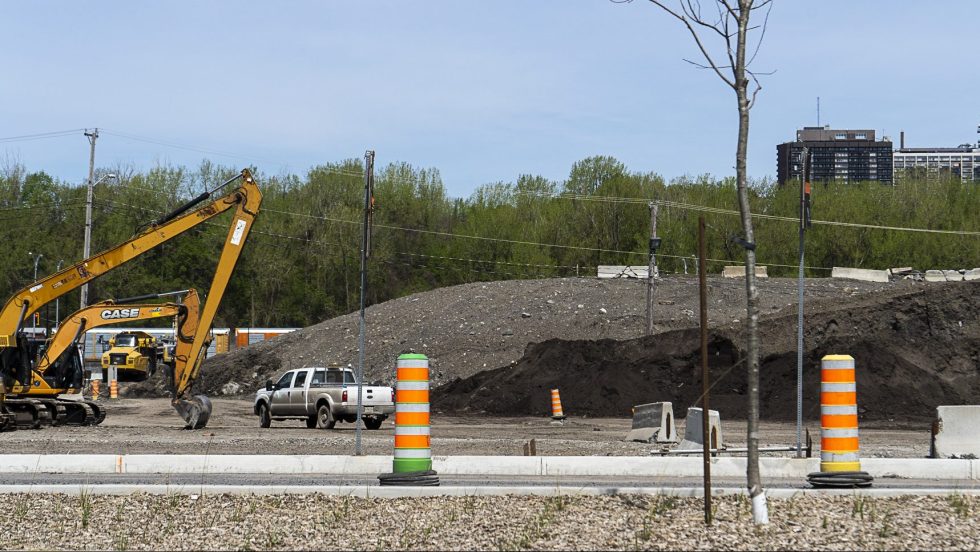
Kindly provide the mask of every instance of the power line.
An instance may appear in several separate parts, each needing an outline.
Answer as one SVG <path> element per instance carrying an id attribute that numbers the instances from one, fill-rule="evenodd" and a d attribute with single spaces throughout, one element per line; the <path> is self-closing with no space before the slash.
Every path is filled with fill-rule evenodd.
<path id="1" fill-rule="evenodd" d="M 655 200 L 647 198 L 635 198 L 573 194 L 549 194 L 538 192 L 526 192 L 514 191 L 515 194 L 548 199 L 567 199 L 581 201 L 590 201 L 610 203 L 637 204 L 646 205 L 652 201 L 660 205 L 686 210 L 734 216 L 741 216 L 740 211 L 692 204 L 661 199 Z M 811 223 L 823 225 L 886 230 L 944 234 L 966 236 L 980 236 L 980 231 L 946 230 L 888 226 L 813 219 Z M 799 224 L 799 218 L 765 214 L 761 213 L 752 213 L 753 218 L 781 221 Z"/>
<path id="2" fill-rule="evenodd" d="M 86 129 L 72 129 L 70 130 L 56 131 L 50 132 L 0 138 L 0 143 L 4 143 L 36 140 L 66 136 L 82 131 Z"/>

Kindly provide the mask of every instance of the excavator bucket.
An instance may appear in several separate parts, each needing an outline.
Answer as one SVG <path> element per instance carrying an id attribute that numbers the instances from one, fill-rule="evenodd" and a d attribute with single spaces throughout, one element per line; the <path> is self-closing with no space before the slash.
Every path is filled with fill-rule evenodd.
<path id="1" fill-rule="evenodd" d="M 204 395 L 196 395 L 190 399 L 174 399 L 172 403 L 175 409 L 185 422 L 185 429 L 203 429 L 208 423 L 212 410 L 212 405 L 208 397 Z"/>

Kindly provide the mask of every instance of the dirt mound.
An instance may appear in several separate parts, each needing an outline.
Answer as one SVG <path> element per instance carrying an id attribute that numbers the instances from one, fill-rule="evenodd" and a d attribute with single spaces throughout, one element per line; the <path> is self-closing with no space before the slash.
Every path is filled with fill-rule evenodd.
<path id="1" fill-rule="evenodd" d="M 980 323 L 976 315 L 980 306 L 980 282 L 928 286 L 890 297 L 863 296 L 828 308 L 825 303 L 806 316 L 804 367 L 804 415 L 811 419 L 819 416 L 819 359 L 826 354 L 849 354 L 856 359 L 859 408 L 864 419 L 921 419 L 933 416 L 937 405 L 975 403 L 980 399 Z M 679 416 L 700 400 L 699 330 L 691 328 L 630 340 L 552 340 L 530 345 L 519 363 L 452 382 L 434 391 L 433 408 L 444 412 L 543 415 L 550 412 L 550 388 L 560 388 L 565 414 L 594 416 L 629 415 L 632 405 L 658 401 L 672 401 Z M 784 315 L 761 320 L 761 415 L 768 419 L 792 419 L 796 417 L 796 316 Z M 746 376 L 741 345 L 745 341 L 740 328 L 715 328 L 709 334 L 709 368 L 713 384 L 709 404 L 730 419 L 746 417 Z"/>

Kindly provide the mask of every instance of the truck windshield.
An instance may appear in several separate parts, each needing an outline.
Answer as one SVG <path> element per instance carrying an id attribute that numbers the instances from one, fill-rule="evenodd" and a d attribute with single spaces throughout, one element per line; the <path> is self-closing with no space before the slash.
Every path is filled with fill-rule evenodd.
<path id="1" fill-rule="evenodd" d="M 115 345 L 119 347 L 135 347 L 137 339 L 135 335 L 118 335 L 115 341 Z"/>

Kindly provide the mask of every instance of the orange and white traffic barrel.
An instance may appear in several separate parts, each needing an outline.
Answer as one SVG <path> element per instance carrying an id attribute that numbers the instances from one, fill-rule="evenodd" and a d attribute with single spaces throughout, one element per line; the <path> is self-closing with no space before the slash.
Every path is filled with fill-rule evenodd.
<path id="1" fill-rule="evenodd" d="M 118 380 L 111 380 L 109 386 L 109 399 L 118 399 Z"/>
<path id="2" fill-rule="evenodd" d="M 854 358 L 848 355 L 826 355 L 821 360 L 821 472 L 853 472 L 860 471 L 857 399 Z"/>
<path id="3" fill-rule="evenodd" d="M 91 390 L 93 399 L 97 399 L 100 394 L 100 379 L 91 379 Z"/>
<path id="4" fill-rule="evenodd" d="M 563 412 L 560 396 L 559 389 L 552 389 L 551 392 L 552 420 L 564 420 L 565 416 Z"/>
<path id="5" fill-rule="evenodd" d="M 432 469 L 430 441 L 429 367 L 428 358 L 421 354 L 401 354 L 397 360 L 397 378 L 395 404 L 395 426 L 393 470 L 395 474 L 409 472 L 424 472 Z"/>

